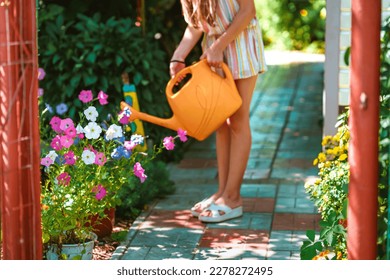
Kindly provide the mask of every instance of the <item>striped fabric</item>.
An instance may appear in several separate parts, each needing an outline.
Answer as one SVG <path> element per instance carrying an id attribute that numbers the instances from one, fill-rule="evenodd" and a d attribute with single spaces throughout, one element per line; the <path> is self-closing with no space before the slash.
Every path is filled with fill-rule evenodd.
<path id="1" fill-rule="evenodd" d="M 246 29 L 238 35 L 236 39 L 228 45 L 224 52 L 224 59 L 231 71 L 234 79 L 238 79 L 247 78 L 256 74 L 265 72 L 267 69 L 264 56 L 264 48 L 260 26 L 257 19 L 253 18 Z M 204 49 L 212 45 L 212 44 L 229 26 L 232 21 L 234 16 L 239 11 L 239 3 L 235 0 L 217 0 L 217 9 L 216 24 L 212 27 L 205 22 L 202 24 L 205 35 L 202 41 L 202 48 Z"/>

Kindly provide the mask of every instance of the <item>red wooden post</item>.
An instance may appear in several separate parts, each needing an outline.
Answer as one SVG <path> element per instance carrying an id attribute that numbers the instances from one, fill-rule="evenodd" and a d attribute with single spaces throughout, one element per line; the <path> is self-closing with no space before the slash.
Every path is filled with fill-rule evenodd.
<path id="1" fill-rule="evenodd" d="M 40 158 L 38 110 L 38 101 L 37 97 L 38 83 L 37 77 L 38 67 L 36 33 L 36 2 L 31 0 L 22 0 L 20 1 L 0 1 L 0 130 L 0 188 L 3 243 L 3 257 L 10 260 L 23 259 L 42 259 L 42 244 L 40 210 Z"/>
<path id="2" fill-rule="evenodd" d="M 352 5 L 352 34 L 351 57 L 351 96 L 350 103 L 351 113 L 349 122 L 351 131 L 351 139 L 349 149 L 350 179 L 348 215 L 348 235 L 347 239 L 348 259 L 376 259 L 377 253 L 376 243 L 377 239 L 377 221 L 378 153 L 379 107 L 380 73 L 380 38 L 381 16 L 381 1 L 353 0 Z"/>

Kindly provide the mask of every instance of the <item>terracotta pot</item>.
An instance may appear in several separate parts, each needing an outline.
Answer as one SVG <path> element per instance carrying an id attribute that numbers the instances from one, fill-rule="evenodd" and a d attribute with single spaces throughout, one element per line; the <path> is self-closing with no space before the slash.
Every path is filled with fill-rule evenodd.
<path id="1" fill-rule="evenodd" d="M 108 215 L 104 218 L 100 218 L 97 214 L 91 218 L 92 228 L 93 226 L 93 232 L 99 237 L 97 238 L 102 238 L 111 235 L 115 222 L 115 208 L 113 208 L 105 210 L 105 214 Z"/>

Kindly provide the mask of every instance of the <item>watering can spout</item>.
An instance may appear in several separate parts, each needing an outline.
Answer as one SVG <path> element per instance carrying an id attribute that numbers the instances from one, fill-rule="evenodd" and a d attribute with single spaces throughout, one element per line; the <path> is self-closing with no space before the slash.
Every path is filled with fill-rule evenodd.
<path id="1" fill-rule="evenodd" d="M 129 121 L 133 121 L 136 119 L 142 120 L 148 122 L 176 131 L 180 129 L 181 128 L 183 128 L 179 122 L 176 116 L 174 115 L 170 118 L 167 119 L 161 118 L 144 113 L 136 110 L 128 104 L 126 102 L 122 101 L 120 105 L 121 109 L 122 110 L 129 109 L 131 113 L 130 112 L 130 116 Z"/>

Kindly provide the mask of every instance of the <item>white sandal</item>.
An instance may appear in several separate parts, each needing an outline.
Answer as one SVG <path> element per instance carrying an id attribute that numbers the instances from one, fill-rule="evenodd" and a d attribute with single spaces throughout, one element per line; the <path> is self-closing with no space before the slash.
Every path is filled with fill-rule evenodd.
<path id="1" fill-rule="evenodd" d="M 195 204 L 191 209 L 191 213 L 194 217 L 198 217 L 200 213 L 209 207 L 214 201 L 212 198 L 206 198 L 201 201 Z M 200 209 L 200 212 L 195 210 Z"/>
<path id="2" fill-rule="evenodd" d="M 203 211 L 209 211 L 211 212 L 211 216 L 207 216 L 199 215 L 199 220 L 203 222 L 221 222 L 235 218 L 239 217 L 243 215 L 243 207 L 241 206 L 237 207 L 233 209 L 229 207 L 226 205 L 218 205 L 214 203 L 212 203 L 208 208 Z M 221 215 L 220 211 L 221 211 L 225 213 Z"/>

